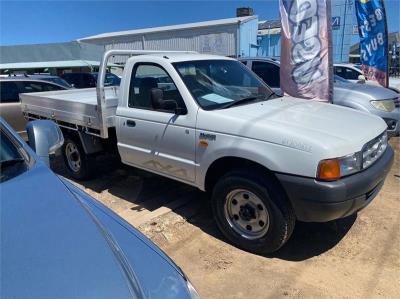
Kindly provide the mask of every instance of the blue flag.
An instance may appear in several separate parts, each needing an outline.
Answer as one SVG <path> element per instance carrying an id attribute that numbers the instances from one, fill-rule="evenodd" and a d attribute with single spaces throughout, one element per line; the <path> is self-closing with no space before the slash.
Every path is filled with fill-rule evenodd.
<path id="1" fill-rule="evenodd" d="M 386 15 L 384 7 L 383 0 L 356 0 L 355 3 L 359 34 L 360 38 L 360 58 L 363 72 L 368 79 L 376 81 L 383 86 L 388 87 L 388 36 L 386 20 Z"/>

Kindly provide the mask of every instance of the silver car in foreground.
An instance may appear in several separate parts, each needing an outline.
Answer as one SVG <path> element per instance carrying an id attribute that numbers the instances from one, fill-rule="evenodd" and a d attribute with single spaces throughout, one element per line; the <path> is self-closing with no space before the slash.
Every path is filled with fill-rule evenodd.
<path id="1" fill-rule="evenodd" d="M 360 84 L 354 83 L 335 75 L 334 80 L 334 95 L 333 104 L 339 105 L 370 113 L 379 116 L 384 119 L 388 127 L 388 135 L 391 137 L 400 135 L 400 99 L 399 94 L 389 89 L 377 86 L 366 84 Z M 262 79 L 273 89 L 277 92 L 281 92 L 280 87 L 280 61 L 269 58 L 257 57 L 255 58 L 243 58 L 239 60 L 248 67 Z"/>
<path id="2" fill-rule="evenodd" d="M 198 294 L 178 266 L 155 245 L 143 235 L 110 210 L 66 180 L 54 174 L 47 166 L 49 152 L 53 152 L 62 145 L 64 140 L 61 131 L 52 121 L 46 120 L 35 121 L 28 124 L 27 129 L 30 145 L 36 150 L 36 154 L 0 116 L 0 168 L 1 240 L 0 245 L 1 261 L 0 265 L 1 275 L 0 298 L 172 298 L 199 299 Z"/>

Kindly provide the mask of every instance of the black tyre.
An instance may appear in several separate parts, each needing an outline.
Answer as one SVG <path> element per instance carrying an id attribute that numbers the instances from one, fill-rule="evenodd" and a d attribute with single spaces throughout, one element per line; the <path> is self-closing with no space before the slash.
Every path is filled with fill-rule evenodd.
<path id="1" fill-rule="evenodd" d="M 66 136 L 62 149 L 62 153 L 65 165 L 68 172 L 70 176 L 76 179 L 80 180 L 84 180 L 89 179 L 93 177 L 93 171 L 94 157 L 87 155 L 84 151 L 83 147 L 78 137 Z"/>
<path id="2" fill-rule="evenodd" d="M 248 171 L 234 171 L 227 174 L 220 179 L 215 186 L 212 193 L 212 205 L 214 216 L 218 226 L 227 239 L 236 246 L 250 252 L 261 254 L 266 254 L 274 252 L 283 246 L 290 237 L 293 231 L 296 219 L 292 208 L 289 203 L 283 190 L 272 176 L 259 174 Z"/>

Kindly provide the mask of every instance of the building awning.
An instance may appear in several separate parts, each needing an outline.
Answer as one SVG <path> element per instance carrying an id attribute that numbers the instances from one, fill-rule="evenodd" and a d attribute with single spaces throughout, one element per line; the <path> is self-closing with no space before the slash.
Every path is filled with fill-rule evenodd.
<path id="1" fill-rule="evenodd" d="M 274 35 L 281 34 L 281 28 L 272 28 L 270 29 L 266 29 L 258 30 L 258 35 Z"/>
<path id="2" fill-rule="evenodd" d="M 82 67 L 98 67 L 101 63 L 97 61 L 81 60 L 70 60 L 68 61 L 56 61 L 34 62 L 30 62 L 10 63 L 6 63 L 0 64 L 0 70 L 6 70 L 8 69 L 13 70 L 30 69 L 53 68 L 59 68 Z M 121 67 L 116 64 L 108 64 L 108 66 L 115 67 Z"/>

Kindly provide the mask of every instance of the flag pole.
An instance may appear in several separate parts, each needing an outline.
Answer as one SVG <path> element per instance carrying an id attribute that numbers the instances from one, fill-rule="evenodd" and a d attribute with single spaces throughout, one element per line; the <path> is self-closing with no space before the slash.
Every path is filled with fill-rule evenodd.
<path id="1" fill-rule="evenodd" d="M 386 77 L 385 87 L 388 88 L 389 86 L 389 35 L 387 23 L 387 17 L 385 5 L 384 0 L 381 0 L 382 7 L 384 11 L 384 23 L 386 36 L 385 49 L 387 58 Z"/>

